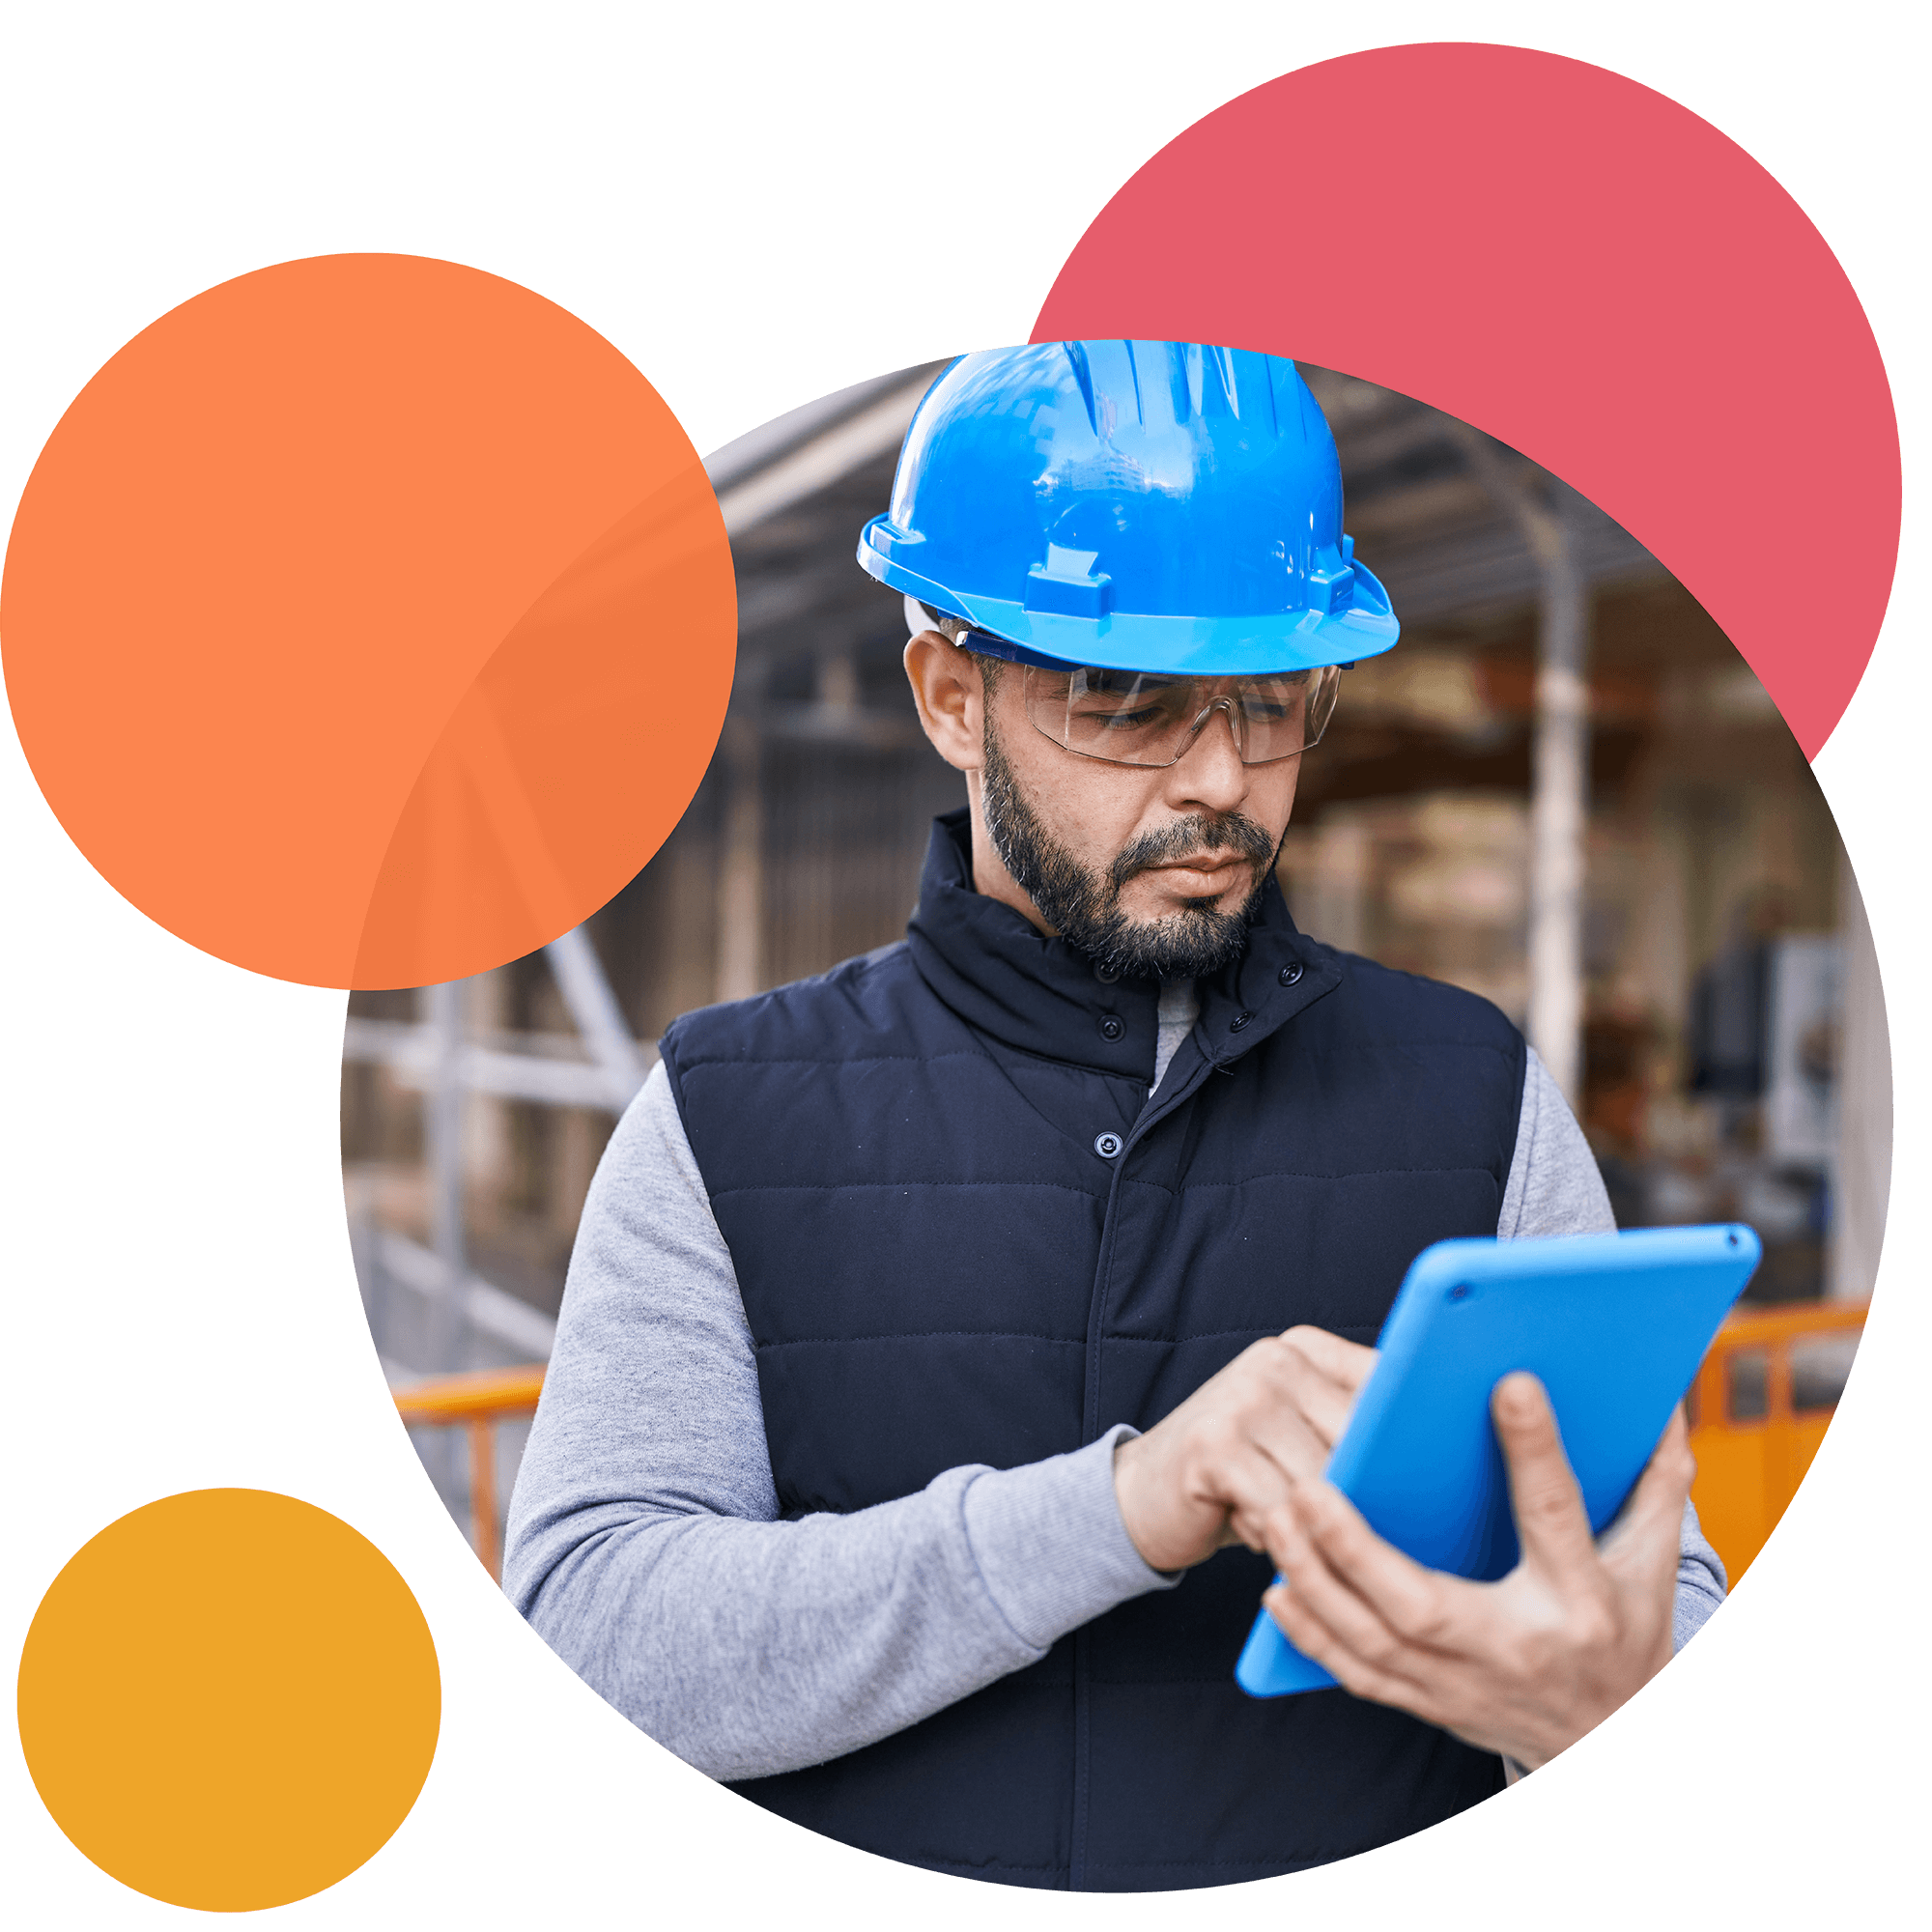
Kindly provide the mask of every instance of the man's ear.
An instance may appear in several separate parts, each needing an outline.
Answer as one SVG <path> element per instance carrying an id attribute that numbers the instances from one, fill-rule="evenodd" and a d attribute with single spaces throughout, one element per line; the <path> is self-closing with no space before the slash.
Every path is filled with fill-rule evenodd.
<path id="1" fill-rule="evenodd" d="M 909 639 L 902 657 L 922 725 L 930 741 L 947 762 L 965 773 L 979 770 L 981 760 L 984 696 L 980 668 L 974 659 L 936 631 L 926 629 Z"/>

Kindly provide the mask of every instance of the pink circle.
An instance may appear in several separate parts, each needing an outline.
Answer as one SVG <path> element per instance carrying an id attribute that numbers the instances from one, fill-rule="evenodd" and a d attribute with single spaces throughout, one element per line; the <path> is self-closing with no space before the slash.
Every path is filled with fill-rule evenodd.
<path id="1" fill-rule="evenodd" d="M 1091 224 L 1047 296 L 1033 339 L 1126 336 L 1221 343 L 1292 355 L 1406 393 L 1476 425 L 1564 478 L 1634 535 L 1690 590 L 1751 664 L 1809 758 L 1837 723 L 1868 661 L 1888 601 L 1900 532 L 1900 458 L 1889 384 L 1866 316 L 1831 249 L 1791 197 L 1739 146 L 1670 99 L 1600 68 L 1532 49 L 1435 43 L 1356 53 L 1283 75 L 1206 116 L 1142 167 Z"/>

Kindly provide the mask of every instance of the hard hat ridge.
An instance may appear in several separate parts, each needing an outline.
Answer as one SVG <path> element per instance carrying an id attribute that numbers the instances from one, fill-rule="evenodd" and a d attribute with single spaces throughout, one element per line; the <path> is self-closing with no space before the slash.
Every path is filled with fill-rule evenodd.
<path id="1" fill-rule="evenodd" d="M 857 551 L 863 567 L 896 589 L 1053 661 L 1152 672 L 1249 674 L 1346 663 L 1388 649 L 1399 632 L 1385 593 L 1341 533 L 1341 470 L 1327 424 L 1291 361 L 1253 351 L 1139 340 L 1033 344 L 962 356 L 941 376 L 917 410 L 902 449 L 889 513 L 867 524 Z"/>

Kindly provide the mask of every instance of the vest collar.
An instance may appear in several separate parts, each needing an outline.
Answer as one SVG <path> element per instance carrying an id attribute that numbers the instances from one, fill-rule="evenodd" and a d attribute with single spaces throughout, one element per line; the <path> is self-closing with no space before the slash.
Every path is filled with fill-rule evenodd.
<path id="1" fill-rule="evenodd" d="M 975 890 L 971 878 L 969 812 L 960 809 L 934 821 L 917 907 L 907 931 L 915 967 L 935 994 L 973 1028 L 1017 1050 L 1150 1084 L 1153 1065 L 1158 988 L 1151 980 L 1100 980 L 1092 958 L 1060 939 L 1044 937 L 1016 910 Z M 1202 1013 L 1195 1035 L 1210 1064 L 1226 1067 L 1341 981 L 1336 955 L 1308 942 L 1294 927 L 1277 885 L 1271 877 L 1242 957 L 1219 973 L 1196 981 Z M 1108 1021 L 1119 1021 L 1119 1038 L 1108 1038 Z"/>

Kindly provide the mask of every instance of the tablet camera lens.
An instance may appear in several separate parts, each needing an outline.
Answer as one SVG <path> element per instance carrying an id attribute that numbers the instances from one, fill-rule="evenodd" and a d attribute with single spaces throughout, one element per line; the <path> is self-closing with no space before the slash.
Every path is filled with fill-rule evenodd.
<path id="1" fill-rule="evenodd" d="M 1462 1301 L 1466 1299 L 1470 1293 L 1470 1290 L 1467 1284 L 1457 1284 L 1450 1289 L 1448 1298 L 1453 1301 Z"/>

